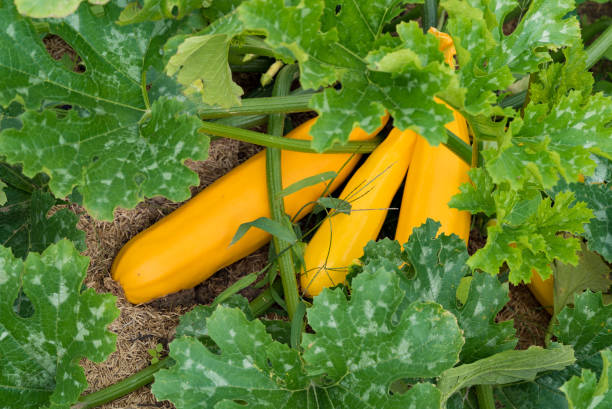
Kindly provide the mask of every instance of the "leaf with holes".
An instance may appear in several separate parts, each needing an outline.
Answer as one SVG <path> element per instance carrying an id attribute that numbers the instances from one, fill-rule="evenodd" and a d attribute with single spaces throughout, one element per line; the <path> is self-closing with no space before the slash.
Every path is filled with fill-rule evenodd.
<path id="1" fill-rule="evenodd" d="M 198 134 L 199 119 L 186 113 L 192 106 L 177 99 L 159 98 L 147 109 L 141 85 L 142 74 L 155 59 L 149 55 L 148 45 L 167 35 L 168 24 L 161 22 L 118 27 L 115 22 L 121 9 L 112 4 L 106 5 L 103 16 L 97 18 L 87 5 L 82 5 L 76 13 L 64 19 L 48 20 L 49 30 L 69 43 L 83 59 L 87 70 L 83 73 L 71 72 L 49 56 L 32 23 L 20 17 L 11 2 L 2 2 L 0 9 L 0 31 L 8 34 L 0 38 L 0 105 L 6 106 L 15 98 L 24 100 L 27 110 L 20 118 L 23 123 L 22 129 L 5 129 L 0 134 L 0 148 L 10 163 L 23 163 L 23 173 L 30 178 L 41 171 L 50 176 L 49 188 L 56 197 L 66 197 L 76 186 L 82 195 L 84 207 L 96 218 L 111 219 L 115 207 L 133 207 L 146 196 L 163 195 L 174 201 L 186 200 L 190 195 L 189 186 L 198 183 L 197 175 L 181 164 L 188 158 L 206 159 L 209 138 Z M 48 108 L 38 112 L 41 106 L 72 106 L 70 110 Z"/>
<path id="2" fill-rule="evenodd" d="M 41 252 L 51 244 L 55 243 L 64 238 L 70 239 L 81 252 L 85 249 L 85 233 L 75 227 L 79 217 L 67 209 L 61 209 L 54 211 L 52 215 L 48 216 L 49 212 L 57 202 L 53 195 L 45 189 L 45 179 L 39 176 L 32 179 L 27 178 L 20 173 L 18 168 L 12 167 L 0 162 L 0 183 L 6 182 L 7 186 L 3 191 L 7 196 L 7 202 L 0 209 L 0 244 L 11 248 L 14 255 L 21 258 L 25 258 L 30 251 Z"/>
<path id="3" fill-rule="evenodd" d="M 335 407 L 368 408 L 403 408 L 412 406 L 427 409 L 440 408 L 440 392 L 429 382 L 418 382 L 404 394 L 388 394 L 389 386 L 399 378 L 429 378 L 437 376 L 457 362 L 463 339 L 454 317 L 435 303 L 412 303 L 395 319 L 396 311 L 404 296 L 395 273 L 383 270 L 376 274 L 364 273 L 354 279 L 352 299 L 347 301 L 342 291 L 325 289 L 313 302 L 313 307 L 308 310 L 308 320 L 315 334 L 304 334 L 302 342 L 303 353 L 272 340 L 258 320 L 250 321 L 238 310 L 219 306 L 207 321 L 208 334 L 221 350 L 221 354 L 215 354 L 193 338 L 181 337 L 171 344 L 171 355 L 177 362 L 175 366 L 156 375 L 153 391 L 157 398 L 170 400 L 179 408 L 229 408 L 244 403 L 255 408 L 331 408 Z"/>
<path id="4" fill-rule="evenodd" d="M 104 361 L 115 348 L 115 336 L 105 328 L 119 315 L 114 296 L 97 294 L 92 288 L 82 292 L 81 288 L 89 261 L 86 257 L 81 256 L 70 242 L 63 240 L 48 247 L 42 254 L 30 253 L 25 261 L 14 257 L 8 248 L 0 247 L 0 385 L 0 399 L 6 407 L 32 409 L 43 407 L 55 409 L 68 409 L 85 389 L 87 384 L 83 369 L 78 364 L 79 360 L 85 357 L 95 362 Z M 17 315 L 13 310 L 13 304 L 21 288 L 34 307 L 33 315 L 26 318 Z"/>
<path id="5" fill-rule="evenodd" d="M 497 99 L 494 91 L 505 90 L 514 80 L 513 74 L 520 75 L 537 71 L 540 64 L 552 60 L 547 49 L 555 49 L 572 44 L 580 37 L 580 29 L 576 18 L 564 18 L 575 7 L 572 0 L 539 0 L 531 2 L 511 35 L 504 35 L 502 28 L 507 16 L 517 5 L 515 1 L 507 0 L 461 2 L 457 0 L 446 0 L 441 2 L 441 6 L 449 13 L 448 30 L 455 42 L 457 53 L 459 83 L 465 94 L 450 94 L 446 99 L 471 116 L 479 115 L 488 116 L 501 112 L 498 107 L 493 106 Z"/>
<path id="6" fill-rule="evenodd" d="M 388 111 L 395 119 L 395 125 L 402 129 L 411 128 L 419 132 L 435 145 L 447 139 L 443 124 L 452 120 L 451 110 L 433 101 L 433 96 L 448 85 L 452 78 L 451 70 L 443 61 L 443 55 L 438 49 L 438 39 L 432 34 L 425 35 L 415 22 L 397 25 L 398 38 L 383 33 L 383 27 L 401 12 L 399 0 L 379 0 L 366 2 L 310 0 L 299 2 L 280 0 L 251 0 L 243 2 L 237 9 L 239 18 L 246 28 L 266 32 L 266 42 L 276 50 L 297 61 L 300 66 L 300 81 L 303 87 L 315 89 L 319 87 L 332 85 L 338 81 L 342 84 L 342 90 L 328 88 L 313 97 L 310 104 L 321 115 L 312 130 L 314 148 L 323 151 L 338 141 L 344 143 L 353 128 L 358 126 L 370 133 L 381 124 L 380 118 Z"/>

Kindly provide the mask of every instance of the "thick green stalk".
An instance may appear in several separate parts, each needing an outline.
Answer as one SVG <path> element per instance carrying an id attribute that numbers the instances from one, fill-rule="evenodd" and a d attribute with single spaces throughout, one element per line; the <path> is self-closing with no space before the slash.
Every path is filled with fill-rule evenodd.
<path id="1" fill-rule="evenodd" d="M 476 392 L 479 408 L 480 409 L 495 409 L 496 407 L 494 398 L 492 385 L 476 385 Z"/>
<path id="2" fill-rule="evenodd" d="M 311 147 L 311 141 L 293 139 L 278 137 L 258 132 L 236 128 L 213 122 L 205 121 L 201 125 L 199 131 L 210 135 L 229 138 L 273 148 L 311 153 L 320 153 Z M 322 153 L 368 153 L 374 150 L 380 142 L 380 138 L 373 138 L 366 141 L 350 141 L 343 145 L 336 145 Z"/>
<path id="3" fill-rule="evenodd" d="M 438 23 L 437 9 L 438 9 L 438 0 L 425 0 L 424 4 L 423 15 L 423 30 L 426 34 L 431 27 L 435 27 Z"/>
<path id="4" fill-rule="evenodd" d="M 82 409 L 93 408 L 115 400 L 128 394 L 150 383 L 154 380 L 154 374 L 161 369 L 170 367 L 174 362 L 173 358 L 167 357 L 154 364 L 152 364 L 131 376 L 110 386 L 90 394 L 81 396 L 76 404 L 74 404 L 70 409 Z"/>
<path id="5" fill-rule="evenodd" d="M 241 40 L 240 44 L 234 45 L 230 47 L 230 51 L 234 53 L 243 54 L 252 54 L 269 57 L 276 58 L 278 55 L 276 51 L 265 42 L 262 38 L 253 36 L 249 36 Z"/>
<path id="6" fill-rule="evenodd" d="M 291 251 L 286 251 L 292 244 L 275 236 L 273 236 L 273 244 L 278 255 L 277 260 L 280 272 L 288 315 L 291 320 L 300 302 L 297 284 L 297 276 Z M 283 224 L 287 224 L 287 220 L 284 207 L 284 200 L 279 194 L 282 190 L 281 150 L 277 148 L 267 148 L 266 153 L 266 172 L 270 212 L 273 220 Z M 275 82 L 273 92 L 274 96 L 288 95 L 294 76 L 297 72 L 297 65 L 283 67 Z M 268 131 L 274 136 L 282 136 L 284 131 L 285 113 L 270 114 L 268 125 Z"/>
<path id="7" fill-rule="evenodd" d="M 445 146 L 454 153 L 465 162 L 468 164 L 472 164 L 472 148 L 460 138 L 448 129 L 446 131 L 448 137 Z"/>
<path id="8" fill-rule="evenodd" d="M 250 115 L 261 114 L 284 113 L 306 112 L 313 111 L 309 104 L 313 94 L 311 93 L 297 94 L 277 97 L 251 98 L 243 99 L 241 106 L 226 108 L 208 106 L 199 112 L 200 118 L 204 120 L 221 118 L 238 115 Z"/>
<path id="9" fill-rule="evenodd" d="M 587 69 L 590 69 L 606 52 L 612 45 L 612 25 L 611 25 L 585 50 L 587 55 L 586 62 Z"/>

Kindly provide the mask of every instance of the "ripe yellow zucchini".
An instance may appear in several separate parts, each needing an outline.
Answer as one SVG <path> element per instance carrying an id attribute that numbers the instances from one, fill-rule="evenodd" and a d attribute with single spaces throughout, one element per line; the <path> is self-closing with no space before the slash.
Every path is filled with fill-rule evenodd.
<path id="1" fill-rule="evenodd" d="M 406 243 L 413 229 L 421 225 L 429 218 L 439 221 L 441 225 L 440 231 L 448 234 L 455 233 L 467 243 L 469 236 L 471 216 L 469 212 L 450 208 L 448 204 L 452 196 L 459 193 L 459 186 L 469 181 L 468 172 L 469 166 L 445 146 L 441 145 L 432 148 L 424 138 L 419 137 L 416 143 L 413 160 L 408 171 L 395 238 L 402 244 Z M 450 37 L 446 34 L 433 29 L 429 30 L 440 39 L 440 49 L 445 55 L 445 61 L 449 64 L 454 65 L 453 60 L 455 53 L 455 48 Z M 466 121 L 459 113 L 453 110 L 454 120 L 445 127 L 469 144 L 469 137 Z"/>
<path id="2" fill-rule="evenodd" d="M 529 289 L 541 305 L 546 308 L 551 315 L 553 313 L 554 299 L 554 280 L 552 276 L 545 280 L 543 280 L 537 271 L 533 270 L 532 273 L 531 282 L 527 284 Z"/>
<path id="3" fill-rule="evenodd" d="M 133 303 L 142 303 L 184 289 L 192 288 L 219 270 L 250 254 L 267 243 L 271 237 L 268 233 L 255 228 L 251 229 L 238 241 L 230 247 L 230 242 L 241 224 L 262 217 L 270 217 L 267 194 L 265 152 L 261 151 L 223 176 L 175 211 L 131 239 L 121 250 L 115 259 L 111 268 L 112 277 L 120 283 L 128 300 Z M 333 182 L 330 191 L 339 185 L 349 174 L 359 159 L 361 155 L 341 154 L 319 154 L 282 151 L 282 172 L 283 186 L 286 187 L 305 178 L 329 171 L 340 171 Z M 293 216 L 306 204 L 315 200 L 324 193 L 326 186 L 325 181 L 284 197 L 286 213 Z M 286 137 L 298 139 L 310 139 L 309 131 L 316 118 L 294 129 Z M 373 134 L 368 134 L 360 129 L 356 129 L 349 135 L 349 140 L 364 140 L 373 137 L 380 129 Z M 300 211 L 300 216 L 305 215 L 312 206 Z"/>
<path id="4" fill-rule="evenodd" d="M 305 295 L 312 297 L 318 295 L 322 289 L 343 282 L 348 271 L 348 266 L 363 254 L 363 248 L 368 241 L 376 239 L 386 216 L 388 208 L 403 179 L 412 157 L 417 134 L 410 130 L 402 132 L 395 127 L 389 135 L 376 149 L 350 179 L 339 198 L 351 202 L 352 210 L 350 214 L 340 213 L 325 219 L 305 249 L 304 258 L 304 272 L 301 276 L 301 286 Z"/>

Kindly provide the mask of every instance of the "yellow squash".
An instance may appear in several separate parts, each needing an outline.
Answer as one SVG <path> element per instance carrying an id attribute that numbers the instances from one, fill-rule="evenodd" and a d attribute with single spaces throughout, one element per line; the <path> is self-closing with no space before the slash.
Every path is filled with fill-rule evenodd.
<path id="1" fill-rule="evenodd" d="M 531 282 L 527 284 L 529 289 L 541 305 L 546 308 L 551 315 L 553 313 L 554 299 L 554 281 L 552 276 L 545 280 L 543 280 L 537 271 L 533 270 L 532 273 Z"/>
<path id="2" fill-rule="evenodd" d="M 122 248 L 112 264 L 112 277 L 120 283 L 128 300 L 133 303 L 142 303 L 184 289 L 192 288 L 219 270 L 250 254 L 267 243 L 271 237 L 268 233 L 253 227 L 240 240 L 230 246 L 230 242 L 241 224 L 252 221 L 260 217 L 270 217 L 267 194 L 265 152 L 261 151 L 220 178 L 182 206 L 133 238 Z M 359 159 L 361 155 L 341 154 L 319 154 L 282 151 L 282 172 L 283 186 L 286 187 L 305 178 L 329 171 L 339 171 L 329 190 L 333 190 L 347 177 Z M 300 217 L 305 215 L 313 205 L 302 208 L 322 195 L 326 188 L 326 183 L 322 182 L 284 197 L 286 213 L 293 217 L 301 208 Z M 309 131 L 316 119 L 312 119 L 290 132 L 286 137 L 298 139 L 310 139 Z M 364 140 L 373 137 L 378 131 L 370 135 L 360 129 L 356 129 L 349 136 L 349 140 Z"/>
<path id="3" fill-rule="evenodd" d="M 429 218 L 439 221 L 441 225 L 440 231 L 448 234 L 455 233 L 467 243 L 469 236 L 471 218 L 469 212 L 450 208 L 448 204 L 452 196 L 459 193 L 459 186 L 469 181 L 468 173 L 469 167 L 464 161 L 443 145 L 432 147 L 424 138 L 419 137 L 416 143 L 412 161 L 407 175 L 399 217 L 395 238 L 403 245 L 407 241 L 414 228 L 420 226 Z M 453 110 L 454 121 L 446 124 L 446 128 L 461 138 L 464 142 L 469 143 L 469 137 L 466 121 L 459 113 Z M 448 35 L 432 29 L 432 33 L 440 38 L 440 50 L 444 52 L 446 62 L 452 65 L 455 49 L 451 39 Z"/>
<path id="4" fill-rule="evenodd" d="M 304 272 L 301 276 L 301 286 L 305 295 L 312 297 L 317 295 L 324 288 L 343 282 L 348 271 L 348 266 L 363 254 L 363 248 L 368 241 L 376 239 L 386 216 L 388 208 L 403 179 L 412 157 L 417 134 L 410 130 L 402 132 L 395 127 L 351 178 L 343 190 L 340 198 L 351 203 L 352 210 L 350 214 L 339 213 L 325 219 L 305 249 L 304 258 Z"/>

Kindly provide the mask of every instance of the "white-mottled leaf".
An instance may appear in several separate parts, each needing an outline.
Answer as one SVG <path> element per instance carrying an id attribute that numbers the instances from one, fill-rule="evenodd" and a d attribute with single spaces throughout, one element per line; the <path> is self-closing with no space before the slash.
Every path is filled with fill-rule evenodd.
<path id="1" fill-rule="evenodd" d="M 308 320 L 315 334 L 304 334 L 302 342 L 303 355 L 297 350 L 273 341 L 259 320 L 249 321 L 239 309 L 220 307 L 207 319 L 207 334 L 218 346 L 220 353 L 215 354 L 193 338 L 183 337 L 171 343 L 171 356 L 178 362 L 175 366 L 157 373 L 153 391 L 158 399 L 169 399 L 179 408 L 237 408 L 241 402 L 258 409 L 279 408 L 382 408 L 397 409 L 411 407 L 438 409 L 440 405 L 440 392 L 429 382 L 416 383 L 407 393 L 389 395 L 390 384 L 401 378 L 434 377 L 456 364 L 463 340 L 455 318 L 435 303 L 412 303 L 396 321 L 394 313 L 404 298 L 395 273 L 383 270 L 376 274 L 365 273 L 355 278 L 351 300 L 347 301 L 342 291 L 325 289 L 313 302 L 313 306 L 308 312 Z"/>
<path id="2" fill-rule="evenodd" d="M 160 22 L 121 27 L 114 24 L 120 8 L 112 4 L 106 5 L 104 16 L 96 17 L 87 5 L 80 7 L 77 13 L 63 19 L 48 20 L 49 29 L 70 44 L 83 59 L 87 70 L 83 74 L 70 71 L 49 56 L 33 25 L 26 19 L 19 17 L 11 2 L 2 2 L 0 9 L 0 31 L 8 34 L 0 38 L 0 105 L 7 106 L 15 97 L 24 100 L 27 110 L 20 118 L 23 123 L 22 129 L 5 129 L 0 135 L 0 149 L 11 163 L 23 163 L 23 173 L 30 177 L 42 171 L 51 177 L 49 187 L 56 197 L 66 197 L 76 186 L 83 196 L 83 203 L 91 215 L 110 220 L 115 207 L 133 207 L 146 196 L 162 195 L 176 201 L 185 200 L 190 196 L 189 186 L 198 183 L 197 175 L 181 164 L 188 158 L 205 159 L 207 155 L 208 137 L 198 134 L 199 118 L 185 114 L 189 106 L 183 102 L 161 98 L 153 103 L 150 111 L 146 110 L 141 87 L 141 74 L 153 60 L 147 47 L 167 35 L 167 26 Z M 39 112 L 41 106 L 68 105 L 73 108 L 62 115 L 55 109 L 45 109 Z"/>
<path id="3" fill-rule="evenodd" d="M 574 307 L 567 306 L 557 315 L 558 321 L 553 331 L 558 340 L 564 344 L 573 346 L 579 363 L 586 361 L 602 350 L 612 346 L 612 305 L 604 305 L 601 293 L 594 293 L 590 291 L 574 296 Z"/>
<path id="4" fill-rule="evenodd" d="M 36 409 L 43 407 L 55 409 L 68 409 L 85 389 L 87 385 L 83 369 L 77 363 L 84 357 L 96 362 L 102 362 L 115 348 L 115 336 L 105 328 L 119 315 L 113 295 L 98 295 L 91 289 L 81 291 L 89 259 L 80 255 L 69 241 L 64 240 L 47 248 L 42 254 L 30 253 L 25 262 L 13 256 L 8 248 L 0 247 L 0 385 L 0 400 L 5 407 L 13 408 Z M 34 307 L 34 314 L 27 318 L 19 316 L 13 311 L 13 304 L 21 288 Z"/>

